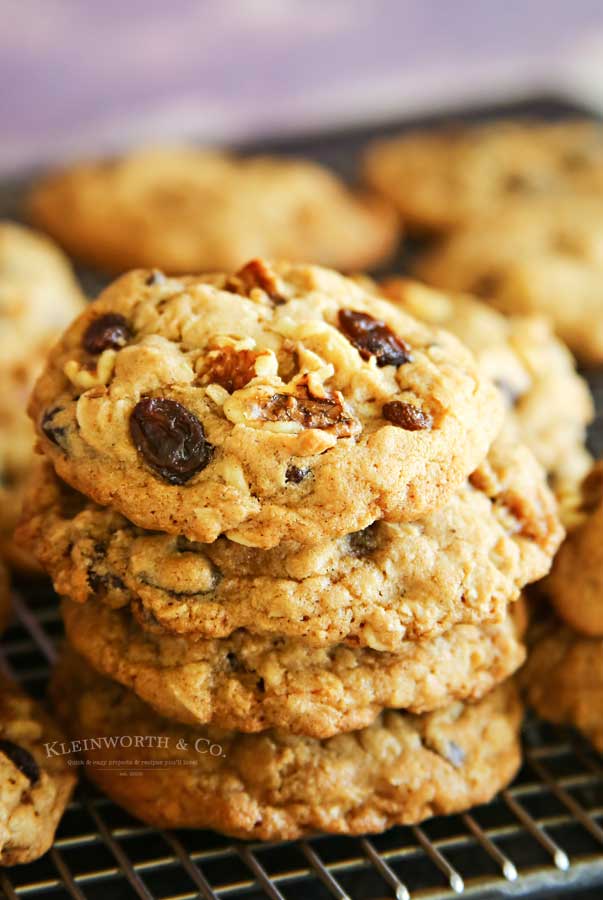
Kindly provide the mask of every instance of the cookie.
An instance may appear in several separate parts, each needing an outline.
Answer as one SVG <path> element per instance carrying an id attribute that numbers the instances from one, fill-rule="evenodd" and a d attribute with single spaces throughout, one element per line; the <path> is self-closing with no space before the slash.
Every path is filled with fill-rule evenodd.
<path id="1" fill-rule="evenodd" d="M 10 615 L 11 605 L 10 584 L 7 569 L 0 558 L 0 635 L 8 623 Z"/>
<path id="2" fill-rule="evenodd" d="M 433 638 L 456 625 L 503 621 L 507 607 L 526 583 L 546 575 L 562 536 L 554 499 L 545 482 L 544 473 L 526 448 L 500 440 L 493 446 L 488 457 L 443 509 L 410 524 L 375 523 L 361 532 L 314 546 L 283 544 L 269 551 L 253 550 L 222 538 L 212 544 L 191 543 L 178 537 L 142 531 L 112 509 L 97 507 L 59 482 L 48 463 L 40 468 L 31 486 L 18 535 L 52 577 L 57 592 L 80 604 L 96 600 L 114 608 L 127 606 L 145 629 L 216 638 L 226 637 L 242 627 L 259 634 L 302 639 L 311 645 L 331 647 L 339 643 L 397 653 L 406 641 Z"/>
<path id="3" fill-rule="evenodd" d="M 499 387 L 508 405 L 510 425 L 547 471 L 550 483 L 561 503 L 573 499 L 580 482 L 593 463 L 586 449 L 586 428 L 595 413 L 587 382 L 576 372 L 574 360 L 565 345 L 555 337 L 547 319 L 534 316 L 505 316 L 469 295 L 436 291 L 410 279 L 390 278 L 378 286 L 388 299 L 400 305 L 407 312 L 433 326 L 449 330 L 465 343 L 474 354 L 483 373 Z"/>
<path id="4" fill-rule="evenodd" d="M 97 675 L 74 655 L 64 658 L 54 675 L 52 693 L 60 718 L 69 725 L 72 736 L 81 741 L 87 775 L 116 802 L 147 823 L 168 828 L 210 828 L 241 838 L 268 840 L 292 839 L 316 831 L 343 834 L 377 833 L 397 824 L 413 824 L 433 815 L 457 812 L 488 800 L 513 777 L 520 764 L 519 730 L 522 711 L 512 682 L 499 687 L 475 705 L 456 703 L 440 711 L 419 716 L 388 711 L 365 729 L 322 741 L 271 730 L 260 735 L 245 735 L 216 729 L 190 728 L 159 717 L 129 691 Z M 122 746 L 93 749 L 85 738 L 132 734 L 139 737 L 135 751 Z M 132 767 L 133 751 L 143 771 L 136 779 L 121 776 L 117 766 Z M 111 768 L 102 765 L 111 759 Z"/>
<path id="5" fill-rule="evenodd" d="M 603 753 L 603 639 L 584 637 L 555 621 L 541 628 L 528 656 L 528 661 L 520 673 L 521 684 L 525 691 L 527 701 L 541 717 L 555 724 L 572 726 L 578 729 L 592 742 L 599 752 Z"/>
<path id="6" fill-rule="evenodd" d="M 12 541 L 12 533 L 19 514 L 26 477 L 33 459 L 34 431 L 25 411 L 28 395 L 42 366 L 47 351 L 62 330 L 82 308 L 82 297 L 67 259 L 50 241 L 30 230 L 10 222 L 0 222 L 0 382 L 2 386 L 0 397 L 0 553 L 12 563 L 26 569 L 34 565 Z"/>
<path id="7" fill-rule="evenodd" d="M 101 504 L 112 505 L 140 527 L 182 535 L 193 541 L 213 542 L 222 533 L 242 545 L 269 548 L 288 540 L 313 544 L 366 527 L 377 519 L 409 521 L 444 502 L 483 458 L 503 419 L 500 393 L 479 374 L 472 356 L 454 337 L 424 325 L 330 269 L 253 261 L 236 274 L 168 279 L 156 272 L 136 271 L 119 279 L 75 322 L 52 352 L 30 402 L 42 449 L 65 480 Z"/>
<path id="8" fill-rule="evenodd" d="M 480 296 L 508 315 L 545 315 L 550 319 L 558 335 L 585 364 L 600 364 L 603 360 L 603 220 L 599 201 L 584 198 L 553 203 L 545 210 L 528 208 L 501 213 L 458 230 L 419 260 L 415 272 L 425 281 L 444 290 L 467 291 Z"/>
<path id="9" fill-rule="evenodd" d="M 409 229 L 422 232 L 443 232 L 516 208 L 539 209 L 548 206 L 551 200 L 589 196 L 603 189 L 603 131 L 599 123 L 575 120 L 556 123 L 508 120 L 465 127 L 453 127 L 412 132 L 376 142 L 369 147 L 364 157 L 364 174 L 369 184 L 396 205 Z"/>
<path id="10" fill-rule="evenodd" d="M 235 269 L 255 255 L 322 264 L 345 270 L 370 268 L 392 254 L 398 241 L 399 223 L 390 205 L 380 199 L 348 189 L 335 174 L 310 161 L 272 157 L 236 158 L 224 153 L 185 148 L 134 152 L 120 159 L 79 164 L 50 176 L 34 186 L 27 205 L 31 220 L 58 240 L 72 256 L 101 269 L 116 273 L 132 268 L 157 266 L 171 273 Z"/>
<path id="11" fill-rule="evenodd" d="M 545 584 L 545 588 L 560 618 L 577 631 L 589 636 L 603 637 L 603 461 L 599 461 L 584 482 L 578 515 L 583 519 L 569 534 L 556 557 L 551 574 Z"/>
<path id="12" fill-rule="evenodd" d="M 68 756 L 47 755 L 45 744 L 63 740 L 62 734 L 46 713 L 10 681 L 0 674 L 0 867 L 33 861 L 45 853 L 52 844 L 55 831 L 75 785 L 75 777 L 68 764 Z"/>
<path id="13" fill-rule="evenodd" d="M 518 642 L 510 615 L 503 623 L 483 626 L 458 625 L 431 641 L 406 641 L 397 654 L 341 645 L 316 649 L 297 639 L 255 635 L 240 629 L 226 639 L 208 640 L 143 631 L 127 610 L 114 610 L 94 600 L 82 605 L 65 599 L 61 609 L 69 643 L 98 671 L 126 686 L 163 716 L 193 725 L 209 724 L 223 729 L 251 732 L 274 728 L 318 738 L 326 738 L 369 725 L 384 708 L 397 708 L 420 714 L 446 705 L 457 699 L 478 699 L 517 670 L 525 658 L 524 647 Z"/>

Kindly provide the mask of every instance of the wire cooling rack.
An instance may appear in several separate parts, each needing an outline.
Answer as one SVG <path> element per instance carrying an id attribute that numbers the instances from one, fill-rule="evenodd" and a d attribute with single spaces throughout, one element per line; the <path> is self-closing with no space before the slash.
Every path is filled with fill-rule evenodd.
<path id="1" fill-rule="evenodd" d="M 273 844 L 243 844 L 206 831 L 166 832 L 143 826 L 89 786 L 81 783 L 62 821 L 52 850 L 36 863 L 0 871 L 0 897 L 59 900 L 252 900 L 420 900 L 438 900 L 458 896 L 483 900 L 511 897 L 587 900 L 603 899 L 603 759 L 575 734 L 530 720 L 524 729 L 525 763 L 515 783 L 489 804 L 462 815 L 433 819 L 418 827 L 395 828 L 383 835 L 358 839 L 320 836 L 304 841 Z M 0 647 L 0 663 L 36 697 L 44 698 L 50 668 L 63 634 L 56 597 L 45 583 L 21 581 L 14 591 L 15 618 Z M 368 138 L 398 130 L 405 122 L 388 127 L 266 144 L 260 149 L 303 154 L 327 163 L 347 177 L 353 172 L 359 148 Z M 556 99 L 542 98 L 508 106 L 470 111 L 464 119 L 496 114 L 560 116 L 581 111 Z M 0 214 L 16 216 L 24 181 L 0 185 Z M 600 417 L 591 431 L 591 447 L 597 455 L 603 454 L 603 422 Z M 600 413 L 603 409 L 603 372 L 588 376 Z M 84 284 L 93 292 L 102 283 L 92 273 L 82 272 Z M 395 270 L 404 266 L 404 258 L 397 259 Z"/>
<path id="2" fill-rule="evenodd" d="M 462 815 L 433 819 L 416 828 L 395 828 L 384 835 L 361 839 L 329 837 L 279 844 L 242 844 L 209 832 L 163 832 L 138 823 L 88 785 L 81 785 L 61 824 L 53 849 L 40 861 L 0 872 L 0 894 L 8 899 L 49 897 L 55 900 L 131 900 L 221 900 L 225 898 L 255 900 L 378 900 L 382 898 L 442 900 L 459 894 L 480 899 L 511 896 L 593 898 L 603 896 L 603 760 L 576 736 L 532 721 L 525 727 L 525 764 L 514 784 L 493 802 Z M 3 664 L 35 697 L 43 697 L 62 630 L 57 601 L 48 586 L 20 583 L 14 595 L 15 620 L 3 643 Z"/>

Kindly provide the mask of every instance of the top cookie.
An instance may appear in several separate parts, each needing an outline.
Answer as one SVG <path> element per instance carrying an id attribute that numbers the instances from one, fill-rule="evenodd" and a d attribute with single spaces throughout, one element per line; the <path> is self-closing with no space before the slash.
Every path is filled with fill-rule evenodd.
<path id="1" fill-rule="evenodd" d="M 576 371 L 574 360 L 565 345 L 554 336 L 547 319 L 534 316 L 505 316 L 469 295 L 438 292 L 410 279 L 390 278 L 379 286 L 387 298 L 400 305 L 405 311 L 435 327 L 445 328 L 461 339 L 475 355 L 482 372 L 500 388 L 508 406 L 507 426 L 513 428 L 521 441 L 527 444 L 547 472 L 551 485 L 562 504 L 573 502 L 580 483 L 593 462 L 586 448 L 586 427 L 593 417 L 593 403 L 587 383 Z"/>
<path id="2" fill-rule="evenodd" d="M 415 270 L 421 279 L 444 290 L 468 291 L 489 301 L 505 314 L 540 314 L 550 318 L 557 333 L 580 359 L 595 364 L 603 361 L 603 218 L 600 201 L 593 198 L 574 198 L 557 202 L 550 200 L 546 210 L 537 206 L 504 211 L 470 224 L 454 233 L 419 260 Z"/>
<path id="3" fill-rule="evenodd" d="M 33 458 L 34 432 L 25 411 L 27 399 L 49 347 L 63 329 L 82 309 L 83 299 L 69 263 L 63 253 L 48 240 L 35 232 L 10 222 L 0 222 L 0 382 L 2 389 L 0 396 L 0 553 L 15 563 L 27 568 L 34 564 L 12 543 L 12 532 L 19 514 L 25 480 Z"/>
<path id="4" fill-rule="evenodd" d="M 468 127 L 412 132 L 395 138 L 379 141 L 370 146 L 363 161 L 367 182 L 396 204 L 409 227 L 419 230 L 446 231 L 510 207 L 547 205 L 551 198 L 586 196 L 603 187 L 603 131 L 599 123 L 574 120 L 558 123 L 544 123 L 536 121 L 500 121 Z"/>
<path id="5" fill-rule="evenodd" d="M 73 325 L 53 351 L 29 403 L 43 449 L 63 479 L 102 505 L 111 505 L 138 525 L 209 543 L 223 533 L 238 543 L 269 548 L 284 540 L 313 543 L 364 528 L 377 519 L 407 521 L 443 504 L 482 460 L 504 417 L 500 393 L 480 375 L 472 356 L 453 336 L 422 324 L 338 274 L 325 269 L 254 260 L 233 276 L 223 275 L 169 279 L 157 272 L 136 271 L 116 281 Z"/>
<path id="6" fill-rule="evenodd" d="M 587 635 L 603 637 L 603 461 L 599 461 L 584 482 L 577 512 L 579 524 L 572 530 L 557 555 L 552 572 L 545 584 L 558 615 L 574 629 Z"/>
<path id="7" fill-rule="evenodd" d="M 396 213 L 382 200 L 351 192 L 335 175 L 319 165 L 307 161 L 270 157 L 238 159 L 223 153 L 183 148 L 135 152 L 121 159 L 80 164 L 53 175 L 35 186 L 29 198 L 29 214 L 35 223 L 49 232 L 73 255 L 90 264 L 115 273 L 136 267 L 158 266 L 171 273 L 177 273 L 236 268 L 255 255 L 330 265 L 339 269 L 361 269 L 374 266 L 395 249 L 399 231 Z"/>

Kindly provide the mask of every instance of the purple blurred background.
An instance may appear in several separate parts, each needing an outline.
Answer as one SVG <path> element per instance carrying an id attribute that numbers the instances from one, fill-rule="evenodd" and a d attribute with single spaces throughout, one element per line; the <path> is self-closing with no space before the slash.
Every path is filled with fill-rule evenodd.
<path id="1" fill-rule="evenodd" d="M 5 173 L 56 158 L 122 146 L 143 139 L 166 139 L 192 135 L 212 141 L 282 133 L 370 120 L 384 120 L 457 103 L 505 98 L 549 88 L 599 104 L 603 95 L 603 3 L 599 0 L 508 0 L 504 3 L 477 0 L 171 0 L 0 0 L 0 112 L 1 116 L 0 167 Z"/>

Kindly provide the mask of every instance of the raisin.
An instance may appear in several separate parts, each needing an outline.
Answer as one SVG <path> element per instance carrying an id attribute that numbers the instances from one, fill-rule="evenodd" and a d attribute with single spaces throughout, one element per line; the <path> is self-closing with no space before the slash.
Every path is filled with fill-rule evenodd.
<path id="1" fill-rule="evenodd" d="M 130 434 L 135 445 L 151 469 L 165 481 L 171 484 L 180 485 L 185 483 L 198 472 L 206 467 L 212 459 L 214 448 L 206 439 L 203 426 L 197 417 L 177 401 L 163 398 L 144 398 L 136 404 L 130 418 Z"/>
<path id="2" fill-rule="evenodd" d="M 484 273 L 473 282 L 470 286 L 470 292 L 479 297 L 487 299 L 495 296 L 502 287 L 503 277 L 501 273 L 494 271 Z"/>
<path id="3" fill-rule="evenodd" d="M 345 309 L 339 311 L 339 327 L 358 350 L 361 356 L 366 359 L 375 356 L 378 367 L 390 365 L 400 366 L 413 360 L 410 348 L 406 342 L 395 335 L 387 324 L 367 314 Z"/>
<path id="4" fill-rule="evenodd" d="M 368 555 L 376 550 L 379 544 L 378 531 L 377 533 L 376 523 L 375 523 L 362 530 L 349 535 L 348 540 L 349 550 L 351 554 L 358 557 L 362 557 Z"/>
<path id="5" fill-rule="evenodd" d="M 97 355 L 110 348 L 117 349 L 122 347 L 133 337 L 129 324 L 123 315 L 113 313 L 109 313 L 100 316 L 92 321 L 85 330 L 82 343 L 85 351 L 93 355 Z"/>
<path id="6" fill-rule="evenodd" d="M 244 668 L 236 654 L 233 652 L 228 652 L 226 655 L 226 660 L 231 671 L 235 672 L 240 671 Z"/>
<path id="7" fill-rule="evenodd" d="M 311 470 L 307 467 L 303 468 L 293 464 L 290 464 L 287 468 L 285 476 L 286 483 L 300 484 L 309 475 Z"/>
<path id="8" fill-rule="evenodd" d="M 29 751 L 9 740 L 5 739 L 0 739 L 0 753 L 7 757 L 22 774 L 27 777 L 32 785 L 37 784 L 40 778 L 40 770 L 38 764 Z"/>
<path id="9" fill-rule="evenodd" d="M 59 414 L 64 411 L 64 407 L 57 406 L 45 411 L 42 417 L 40 425 L 42 431 L 49 441 L 66 451 L 66 439 L 67 428 L 64 426 L 57 426 L 53 424 L 54 418 Z"/>
<path id="10" fill-rule="evenodd" d="M 432 428 L 432 420 L 431 416 L 412 404 L 400 401 L 392 401 L 385 404 L 382 409 L 382 416 L 396 426 L 409 431 L 425 430 Z"/>
<path id="11" fill-rule="evenodd" d="M 126 586 L 122 579 L 117 576 L 108 573 L 104 574 L 99 573 L 93 569 L 88 570 L 88 581 L 92 592 L 96 595 L 104 597 L 108 595 L 110 591 L 124 591 Z"/>

